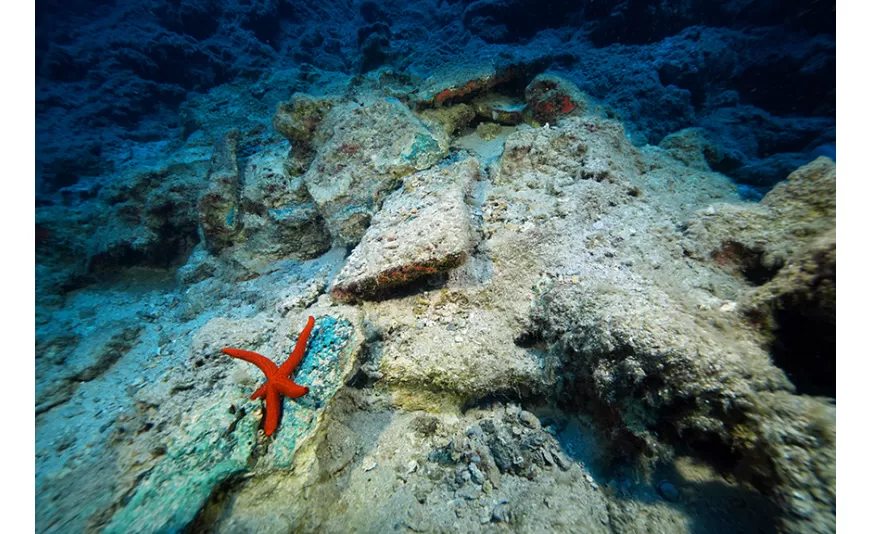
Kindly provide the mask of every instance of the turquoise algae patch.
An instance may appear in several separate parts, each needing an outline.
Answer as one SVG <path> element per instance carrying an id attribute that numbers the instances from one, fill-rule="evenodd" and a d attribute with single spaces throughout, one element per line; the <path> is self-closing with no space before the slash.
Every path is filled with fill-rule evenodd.
<path id="1" fill-rule="evenodd" d="M 402 157 L 417 169 L 425 169 L 437 163 L 443 155 L 443 151 L 436 139 L 429 135 L 419 134 L 415 134 L 414 141 L 407 151 L 402 153 Z"/>
<path id="2" fill-rule="evenodd" d="M 283 412 L 280 425 L 269 448 L 267 455 L 260 461 L 270 468 L 286 468 L 291 466 L 293 454 L 301 440 L 311 435 L 315 429 L 320 416 L 333 396 L 343 384 L 352 367 L 352 358 L 355 346 L 355 330 L 350 321 L 329 316 L 316 317 L 315 325 L 308 343 L 306 354 L 297 371 L 291 378 L 297 383 L 310 388 L 310 393 L 297 399 L 285 399 L 283 403 Z"/>
<path id="3" fill-rule="evenodd" d="M 248 470 L 248 464 L 256 439 L 262 416 L 252 414 L 260 401 L 249 401 L 246 407 L 247 415 L 237 421 L 234 431 L 228 432 L 236 420 L 227 408 L 242 395 L 250 396 L 249 387 L 227 386 L 223 394 L 206 409 L 180 422 L 186 431 L 176 433 L 182 438 L 170 443 L 162 461 L 144 475 L 132 494 L 121 499 L 122 506 L 105 529 L 105 533 L 150 532 L 179 532 L 192 521 L 218 485 L 231 476 Z M 298 399 L 284 399 L 281 421 L 265 456 L 259 459 L 258 466 L 266 469 L 290 467 L 298 445 L 315 431 L 320 417 L 353 368 L 353 357 L 360 344 L 353 324 L 343 317 L 317 316 L 304 358 L 292 379 L 310 388 L 310 393 Z"/>
<path id="4" fill-rule="evenodd" d="M 123 507 L 117 512 L 103 532 L 123 534 L 134 531 L 140 533 L 163 532 L 177 532 L 192 521 L 217 485 L 234 474 L 245 470 L 252 450 L 259 421 L 252 417 L 241 418 L 233 433 L 226 432 L 236 418 L 226 410 L 235 396 L 228 387 L 226 393 L 206 410 L 180 423 L 186 431 L 174 434 L 179 438 L 170 442 L 163 460 L 147 473 L 131 494 L 119 500 Z"/>

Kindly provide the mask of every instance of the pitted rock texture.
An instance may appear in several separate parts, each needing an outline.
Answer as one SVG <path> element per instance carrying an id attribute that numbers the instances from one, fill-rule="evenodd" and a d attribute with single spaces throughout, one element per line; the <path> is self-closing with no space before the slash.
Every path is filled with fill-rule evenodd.
<path id="1" fill-rule="evenodd" d="M 377 212 L 386 196 L 400 185 L 403 177 L 436 164 L 447 152 L 447 140 L 432 132 L 399 101 L 391 98 L 381 98 L 359 104 L 353 103 L 333 108 L 320 127 L 328 138 L 321 147 L 303 179 L 337 245 L 355 245 L 362 237 L 373 215 Z"/>
<path id="2" fill-rule="evenodd" d="M 757 286 L 769 281 L 788 260 L 814 239 L 835 227 L 836 181 L 836 166 L 829 158 L 821 157 L 815 161 L 798 169 L 789 176 L 789 180 L 778 185 L 757 204 L 714 204 L 696 214 L 687 223 L 686 250 L 699 259 L 711 260 L 723 269 L 740 274 Z"/>
<path id="3" fill-rule="evenodd" d="M 420 172 L 406 178 L 403 187 L 392 194 L 374 218 L 363 239 L 350 256 L 344 269 L 339 273 L 331 290 L 333 296 L 339 300 L 372 299 L 385 296 L 392 290 L 412 283 L 421 278 L 438 274 L 462 264 L 468 257 L 476 240 L 465 195 L 471 183 L 479 178 L 480 166 L 476 159 L 467 159 L 451 165 Z"/>
<path id="4" fill-rule="evenodd" d="M 217 251 L 231 245 L 239 228 L 238 195 L 241 177 L 237 153 L 240 133 L 237 128 L 228 132 L 215 144 L 210 165 L 208 177 L 209 184 L 208 188 L 199 199 L 199 219 L 206 246 L 209 250 Z"/>
<path id="5" fill-rule="evenodd" d="M 286 147 L 275 147 L 264 150 L 250 157 L 244 171 L 240 203 L 245 247 L 253 254 L 299 259 L 313 259 L 329 250 L 331 237 L 301 177 L 291 175 Z"/>
<path id="6" fill-rule="evenodd" d="M 619 123 L 588 116 L 580 118 L 568 118 L 557 128 L 546 126 L 539 129 L 526 129 L 512 135 L 505 141 L 504 154 L 494 174 L 494 182 L 499 185 L 509 183 L 538 182 L 537 187 L 557 188 L 562 184 L 579 179 L 625 183 L 627 178 L 636 176 L 641 168 L 637 152 L 625 138 L 625 131 Z"/>

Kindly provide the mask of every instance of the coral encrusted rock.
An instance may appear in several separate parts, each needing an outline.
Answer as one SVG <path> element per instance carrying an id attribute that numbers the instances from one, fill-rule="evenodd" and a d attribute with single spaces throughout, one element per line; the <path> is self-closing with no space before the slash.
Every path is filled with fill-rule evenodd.
<path id="1" fill-rule="evenodd" d="M 571 81 L 557 75 L 548 73 L 536 76 L 525 90 L 525 97 L 528 104 L 528 111 L 532 119 L 540 124 L 555 123 L 558 119 L 572 115 L 582 115 L 588 107 L 588 97 Z"/>

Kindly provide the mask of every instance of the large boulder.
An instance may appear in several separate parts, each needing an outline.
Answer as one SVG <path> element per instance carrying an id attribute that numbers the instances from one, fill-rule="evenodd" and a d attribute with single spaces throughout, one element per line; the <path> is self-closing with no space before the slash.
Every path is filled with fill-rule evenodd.
<path id="1" fill-rule="evenodd" d="M 480 177 L 480 165 L 475 159 L 468 159 L 451 165 L 419 172 L 406 178 L 403 187 L 392 194 L 372 220 L 372 224 L 333 283 L 332 295 L 339 300 L 382 298 L 394 290 L 428 277 L 432 277 L 463 263 L 469 256 L 475 240 L 465 195 L 472 182 Z"/>
<path id="2" fill-rule="evenodd" d="M 136 393 L 141 405 L 160 407 L 160 414 L 151 414 L 159 430 L 137 440 L 125 440 L 117 446 L 128 457 L 161 441 L 161 454 L 148 458 L 149 468 L 134 478 L 124 477 L 122 484 L 129 484 L 127 496 L 118 502 L 105 528 L 105 532 L 128 532 L 132 525 L 147 525 L 155 531 L 175 531 L 188 527 L 219 485 L 235 475 L 247 472 L 255 465 L 263 472 L 289 468 L 297 451 L 313 436 L 324 419 L 332 398 L 354 370 L 362 345 L 361 315 L 352 308 L 334 308 L 310 311 L 317 318 L 306 352 L 294 378 L 311 389 L 310 394 L 293 401 L 284 401 L 281 423 L 275 435 L 268 438 L 257 428 L 261 426 L 263 411 L 248 397 L 263 381 L 263 374 L 252 365 L 229 358 L 219 352 L 220 347 L 233 346 L 256 350 L 278 362 L 283 362 L 289 347 L 293 345 L 303 322 L 303 315 L 298 313 L 279 325 L 261 315 L 243 320 L 216 318 L 203 325 L 194 336 L 189 365 L 175 377 L 175 383 L 153 382 Z M 263 331 L 273 332 L 276 342 L 260 348 Z"/>
<path id="3" fill-rule="evenodd" d="M 335 243 L 339 245 L 355 245 L 362 237 L 372 217 L 379 209 L 386 196 L 400 185 L 403 177 L 436 164 L 446 154 L 447 144 L 445 139 L 431 131 L 400 102 L 390 98 L 368 101 L 363 105 L 354 103 L 336 107 L 329 114 L 321 126 L 329 137 L 319 149 L 310 167 L 303 177 L 306 186 L 324 219 Z"/>

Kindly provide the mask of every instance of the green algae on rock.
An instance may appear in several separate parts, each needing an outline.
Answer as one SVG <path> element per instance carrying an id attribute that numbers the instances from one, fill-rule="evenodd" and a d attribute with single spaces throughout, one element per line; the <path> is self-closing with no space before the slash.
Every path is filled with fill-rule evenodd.
<path id="1" fill-rule="evenodd" d="M 347 379 L 352 371 L 361 346 L 359 315 L 354 309 L 332 308 L 321 313 L 314 311 L 317 321 L 304 358 L 295 376 L 298 382 L 311 388 L 309 395 L 295 401 L 284 401 L 283 423 L 271 441 L 265 456 L 258 453 L 260 420 L 253 409 L 240 412 L 227 408 L 252 394 L 247 385 L 229 383 L 185 413 L 179 422 L 184 431 L 176 432 L 156 465 L 144 472 L 126 497 L 119 504 L 104 532 L 129 532 L 132 527 L 143 532 L 164 532 L 181 530 L 193 520 L 217 486 L 232 476 L 255 469 L 268 470 L 290 467 L 295 453 L 300 444 L 312 436 L 329 405 L 330 399 Z M 211 338 L 217 343 L 230 325 L 224 320 L 218 320 L 214 326 L 206 325 L 201 332 L 199 344 L 208 344 Z M 230 366 L 227 360 L 222 366 Z"/>
<path id="2" fill-rule="evenodd" d="M 181 422 L 185 431 L 176 433 L 176 437 L 166 449 L 165 455 L 155 467 L 145 472 L 127 500 L 119 508 L 103 531 L 107 533 L 126 533 L 134 529 L 140 532 L 177 532 L 191 522 L 216 486 L 231 476 L 245 470 L 255 442 L 250 436 L 256 431 L 257 422 L 251 417 L 240 420 L 232 434 L 225 431 L 236 419 L 226 409 L 233 395 L 227 390 L 204 410 Z"/>
<path id="3" fill-rule="evenodd" d="M 284 403 L 284 413 L 281 426 L 276 433 L 267 453 L 258 460 L 257 470 L 268 470 L 291 467 L 294 455 L 303 442 L 312 436 L 329 408 L 331 399 L 350 377 L 354 369 L 362 347 L 363 339 L 361 324 L 361 314 L 351 308 L 340 307 L 311 311 L 316 317 L 315 327 L 309 340 L 306 354 L 294 375 L 297 382 L 310 388 L 309 394 L 299 399 Z"/>

